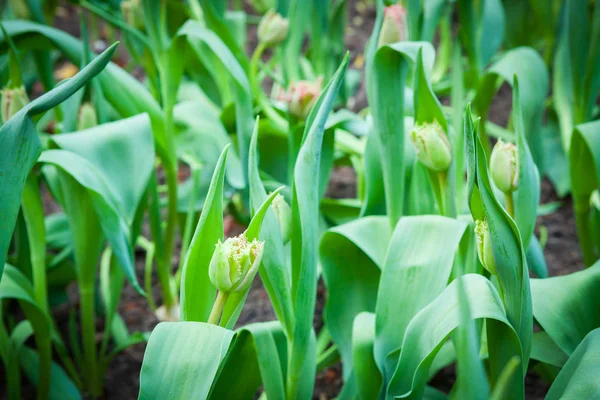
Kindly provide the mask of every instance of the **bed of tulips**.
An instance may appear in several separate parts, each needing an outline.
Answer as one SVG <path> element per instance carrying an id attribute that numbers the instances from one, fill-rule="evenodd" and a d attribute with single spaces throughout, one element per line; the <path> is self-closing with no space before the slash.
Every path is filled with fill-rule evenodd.
<path id="1" fill-rule="evenodd" d="M 527 374 L 548 383 L 547 399 L 600 399 L 600 174 L 600 0 L 322 0 L 185 1 L 79 0 L 68 6 L 79 14 L 80 38 L 54 27 L 58 2 L 10 0 L 2 11 L 0 50 L 1 108 L 0 149 L 0 356 L 3 374 L 0 395 L 19 400 L 34 387 L 38 399 L 103 398 L 104 376 L 116 354 L 133 345 L 147 342 L 140 378 L 139 399 L 312 399 L 316 374 L 339 363 L 344 378 L 338 399 L 525 399 Z M 560 197 L 571 196 L 584 265 L 567 275 L 550 277 L 544 256 L 545 239 L 536 228 L 537 216 L 554 211 L 555 204 L 540 204 L 541 179 L 548 179 Z M 161 322 L 150 332 L 133 331 L 118 312 L 124 286 L 131 285 Z M 351 6 L 376 9 L 369 42 L 352 64 L 344 40 Z M 254 280 L 261 279 L 276 319 L 244 325 L 237 323 Z M 338 199 L 325 197 L 332 170 L 350 166 L 356 174 L 356 198 Z M 487 118 L 502 86 L 510 88 L 512 103 L 508 124 L 500 125 Z M 326 291 L 322 323 L 314 324 L 319 280 Z M 366 90 L 367 106 L 351 112 L 349 104 L 362 86 Z M 448 391 L 431 381 L 442 370 L 456 378 Z M 243 226 L 243 233 L 227 238 L 224 215 Z M 97 55 L 93 47 L 101 31 L 115 42 Z M 78 72 L 57 80 L 57 65 L 73 65 Z M 68 309 L 68 323 L 58 323 L 55 308 Z M 153 278 L 160 288 L 160 297 L 152 297 Z"/>

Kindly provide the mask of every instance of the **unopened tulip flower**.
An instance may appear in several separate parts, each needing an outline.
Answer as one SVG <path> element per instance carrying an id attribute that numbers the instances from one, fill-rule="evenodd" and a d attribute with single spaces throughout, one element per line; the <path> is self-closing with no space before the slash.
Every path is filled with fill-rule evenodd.
<path id="1" fill-rule="evenodd" d="M 452 161 L 452 149 L 445 132 L 440 124 L 436 121 L 431 123 L 427 123 L 415 126 L 411 134 L 411 138 L 414 143 L 418 160 L 429 169 L 436 172 L 443 172 L 448 169 Z"/>
<path id="2" fill-rule="evenodd" d="M 77 127 L 78 130 L 82 130 L 90 128 L 98 125 L 98 120 L 96 111 L 92 104 L 88 102 L 81 104 L 79 112 Z"/>
<path id="3" fill-rule="evenodd" d="M 143 8 L 141 0 L 125 0 L 121 2 L 121 9 L 123 17 L 127 24 L 140 30 L 143 30 L 145 26 Z"/>
<path id="4" fill-rule="evenodd" d="M 25 88 L 22 86 L 15 88 L 8 88 L 4 89 L 0 92 L 1 98 L 0 104 L 1 112 L 1 116 L 4 122 L 6 122 L 26 105 L 30 102 L 26 92 Z"/>
<path id="5" fill-rule="evenodd" d="M 280 94 L 279 99 L 287 103 L 290 114 L 302 119 L 305 119 L 316 102 L 321 92 L 322 78 L 320 78 L 315 81 L 299 81 L 291 83 L 289 90 Z"/>
<path id="6" fill-rule="evenodd" d="M 407 13 L 405 8 L 399 4 L 396 4 L 385 7 L 384 12 L 383 22 L 378 41 L 378 47 L 398 42 L 407 40 L 408 36 Z"/>
<path id="7" fill-rule="evenodd" d="M 506 143 L 499 139 L 492 151 L 490 161 L 490 171 L 492 180 L 497 188 L 504 193 L 513 193 L 518 187 L 519 179 L 518 156 L 518 149 L 513 143 Z"/>
<path id="8" fill-rule="evenodd" d="M 221 292 L 227 293 L 234 292 L 242 292 L 249 287 L 259 268 L 262 258 L 264 246 L 264 242 L 256 240 L 249 242 L 244 233 L 236 237 L 229 238 L 224 242 L 218 241 L 209 266 L 209 277 L 213 285 Z"/>
<path id="9" fill-rule="evenodd" d="M 284 244 L 285 242 L 286 244 L 289 240 L 291 232 L 291 209 L 285 200 L 284 197 L 279 194 L 273 199 L 272 205 L 278 220 Z"/>
<path id="10" fill-rule="evenodd" d="M 276 46 L 285 40 L 288 33 L 289 21 L 281 16 L 280 14 L 271 9 L 264 15 L 259 24 L 257 32 L 259 42 L 267 48 Z"/>
<path id="11" fill-rule="evenodd" d="M 484 268 L 489 271 L 492 275 L 496 275 L 496 270 L 490 234 L 487 222 L 483 220 L 475 220 L 475 230 L 477 242 L 477 251 L 479 259 Z"/>

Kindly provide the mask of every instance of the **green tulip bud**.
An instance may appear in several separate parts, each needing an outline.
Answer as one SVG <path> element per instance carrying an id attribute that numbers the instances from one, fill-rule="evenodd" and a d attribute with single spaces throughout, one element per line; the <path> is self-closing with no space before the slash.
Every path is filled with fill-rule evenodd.
<path id="1" fill-rule="evenodd" d="M 0 94 L 2 97 L 0 104 L 1 112 L 1 116 L 4 122 L 6 122 L 26 105 L 30 102 L 26 92 L 25 88 L 22 86 L 15 88 L 7 88 L 0 91 Z"/>
<path id="2" fill-rule="evenodd" d="M 419 161 L 432 171 L 443 172 L 449 168 L 452 160 L 452 149 L 447 137 L 441 125 L 436 121 L 415 126 L 411 134 L 411 138 L 415 146 L 417 157 Z"/>
<path id="3" fill-rule="evenodd" d="M 267 48 L 276 46 L 285 40 L 288 33 L 289 21 L 273 10 L 272 8 L 263 16 L 259 24 L 257 32 L 259 42 L 263 44 Z"/>
<path id="4" fill-rule="evenodd" d="M 145 26 L 145 22 L 144 18 L 143 7 L 140 0 L 123 0 L 120 5 L 124 20 L 126 21 L 128 25 L 140 30 L 144 30 Z"/>
<path id="5" fill-rule="evenodd" d="M 31 13 L 28 5 L 26 0 L 9 0 L 9 5 L 12 12 L 14 16 L 18 19 L 23 19 L 27 20 L 31 19 Z"/>
<path id="6" fill-rule="evenodd" d="M 229 238 L 223 242 L 219 240 L 217 244 L 209 266 L 209 277 L 213 285 L 221 292 L 227 293 L 232 292 L 243 292 L 249 287 L 257 272 L 261 262 L 263 253 L 264 242 L 256 240 L 249 242 L 244 233 L 236 237 Z"/>
<path id="7" fill-rule="evenodd" d="M 496 270 L 492 246 L 491 239 L 488 227 L 487 222 L 483 220 L 475 220 L 475 230 L 477 242 L 477 249 L 478 257 L 481 263 L 492 275 L 496 275 Z"/>
<path id="8" fill-rule="evenodd" d="M 88 102 L 81 104 L 79 112 L 77 127 L 78 131 L 90 128 L 98 125 L 98 120 L 96 111 L 92 104 Z"/>
<path id="9" fill-rule="evenodd" d="M 514 191 L 518 188 L 519 177 L 518 156 L 518 149 L 513 143 L 506 143 L 499 139 L 492 151 L 490 161 L 490 171 L 492 180 L 497 188 L 504 193 L 510 193 Z"/>
<path id="10" fill-rule="evenodd" d="M 290 206 L 287 203 L 282 195 L 277 194 L 272 203 L 273 210 L 274 210 L 278 220 L 284 244 L 289 241 L 291 233 L 291 219 L 292 219 Z"/>
<path id="11" fill-rule="evenodd" d="M 274 0 L 250 0 L 249 2 L 252 7 L 259 13 L 264 13 L 268 10 L 274 8 L 276 5 Z"/>
<path id="12" fill-rule="evenodd" d="M 407 40 L 408 34 L 407 13 L 405 8 L 399 4 L 396 4 L 385 7 L 384 12 L 383 22 L 378 41 L 378 47 L 398 42 Z"/>

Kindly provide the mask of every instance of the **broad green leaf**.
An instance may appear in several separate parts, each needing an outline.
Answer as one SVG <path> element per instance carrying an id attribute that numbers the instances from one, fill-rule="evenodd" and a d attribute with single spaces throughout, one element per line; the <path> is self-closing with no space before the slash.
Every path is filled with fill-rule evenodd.
<path id="1" fill-rule="evenodd" d="M 310 348 L 311 337 L 314 337 L 313 326 L 313 319 L 316 296 L 319 230 L 318 225 L 320 194 L 315 189 L 315 183 L 319 182 L 321 153 L 325 124 L 342 83 L 349 59 L 347 54 L 343 61 L 312 109 L 307 119 L 301 147 L 295 164 L 293 180 L 291 254 L 292 252 L 292 298 L 296 315 L 287 381 L 289 386 L 285 389 L 295 396 L 301 392 L 312 391 L 310 387 L 298 387 L 303 371 L 310 367 L 305 366 L 305 359 L 312 357 L 306 353 Z"/>
<path id="2" fill-rule="evenodd" d="M 192 321 L 203 322 L 208 319 L 215 297 L 216 290 L 210 281 L 208 271 L 209 266 L 217 241 L 223 239 L 223 191 L 226 159 L 229 146 L 225 146 L 217 163 L 203 209 L 188 250 L 183 268 L 180 299 L 181 303 L 181 318 L 185 321 Z"/>
<path id="3" fill-rule="evenodd" d="M 532 311 L 530 287 L 526 258 L 519 231 L 515 223 L 501 206 L 497 199 L 491 186 L 486 157 L 482 144 L 479 138 L 477 122 L 473 123 L 469 106 L 465 116 L 465 130 L 468 167 L 469 207 L 474 220 L 481 220 L 487 223 L 490 234 L 497 277 L 508 320 L 518 334 L 522 349 L 519 372 L 512 380 L 511 391 L 516 396 L 523 397 L 523 383 L 521 378 L 524 377 L 529 358 L 532 329 Z M 508 339 L 499 334 L 498 323 L 489 320 L 487 332 L 492 388 L 512 356 L 501 350 Z"/>
<path id="4" fill-rule="evenodd" d="M 285 399 L 285 373 L 287 357 L 286 339 L 279 323 L 275 321 L 271 322 L 250 324 L 237 331 L 228 354 L 220 371 L 210 395 L 211 399 L 235 399 L 254 398 L 260 386 L 264 386 L 264 392 L 269 399 Z"/>
<path id="5" fill-rule="evenodd" d="M 600 315 L 597 310 L 600 305 L 600 294 L 598 290 L 600 283 L 600 263 L 596 263 L 593 267 L 567 275 L 543 279 L 531 279 L 531 288 L 533 304 L 533 314 L 536 320 L 546 332 L 567 355 L 571 355 L 575 349 L 587 334 L 600 326 Z"/>
<path id="6" fill-rule="evenodd" d="M 284 329 L 288 334 L 293 331 L 294 321 L 294 315 L 291 294 L 291 272 L 288 264 L 278 221 L 274 211 L 270 209 L 267 210 L 259 238 L 265 242 L 265 248 L 270 249 L 264 252 L 259 274 L 271 301 L 276 314 Z M 249 173 L 250 200 L 251 210 L 255 210 L 268 197 L 260 177 L 257 147 L 258 135 L 258 124 L 257 122 L 250 146 L 248 169 Z"/>
<path id="7" fill-rule="evenodd" d="M 381 389 L 382 377 L 374 358 L 375 324 L 375 314 L 367 312 L 360 312 L 353 321 L 352 342 L 352 359 L 355 365 L 355 370 L 354 372 L 358 396 L 362 399 L 373 399 L 377 398 Z"/>
<path id="8" fill-rule="evenodd" d="M 0 160 L 0 189 L 2 193 L 2 207 L 0 211 L 0 218 L 3 222 L 0 227 L 0 278 L 19 209 L 22 193 L 26 178 L 41 152 L 41 145 L 31 116 L 42 113 L 58 105 L 82 87 L 92 78 L 100 73 L 108 63 L 117 45 L 113 45 L 72 78 L 56 88 L 34 100 L 5 123 L 0 129 L 0 148 L 8 149 Z M 10 32 L 8 21 L 4 26 Z"/>
<path id="9" fill-rule="evenodd" d="M 136 210 L 141 200 L 153 171 L 154 149 L 150 121 L 147 115 L 140 115 L 135 117 L 97 126 L 77 133 L 59 135 L 53 138 L 54 143 L 61 149 L 44 151 L 40 158 L 40 162 L 56 166 L 85 189 L 89 195 L 103 232 L 120 264 L 130 281 L 138 291 L 143 292 L 136 279 L 131 241 L 131 228 Z M 87 239 L 76 235 L 75 242 Z M 74 230 L 75 235 L 83 234 Z M 72 188 L 62 188 L 73 192 Z"/>
<path id="10" fill-rule="evenodd" d="M 576 219 L 578 235 L 586 266 L 592 265 L 598 258 L 598 237 L 594 235 L 591 227 L 590 200 L 592 193 L 599 188 L 600 180 L 600 134 L 600 121 L 595 121 L 576 126 L 573 131 L 569 156 L 571 184 L 574 208 Z"/>
<path id="11" fill-rule="evenodd" d="M 82 398 L 80 392 L 75 384 L 59 364 L 51 362 L 50 376 L 51 382 L 48 397 L 51 400 L 78 400 Z M 22 347 L 20 354 L 20 362 L 28 378 L 37 385 L 39 381 L 39 356 L 37 352 L 27 347 Z"/>
<path id="12" fill-rule="evenodd" d="M 361 312 L 374 312 L 375 308 L 380 277 L 391 233 L 387 218 L 382 216 L 377 217 L 372 216 L 362 218 L 330 229 L 322 237 L 319 249 L 321 267 L 323 272 L 323 277 L 328 293 L 324 310 L 324 318 L 333 340 L 337 346 L 343 362 L 343 371 L 345 383 L 350 379 L 354 369 L 352 343 L 353 339 L 352 326 L 357 323 L 355 319 Z"/>
<path id="13" fill-rule="evenodd" d="M 447 337 L 459 326 L 461 321 L 458 282 L 454 281 L 432 302 L 422 310 L 412 319 L 407 327 L 402 344 L 402 348 L 394 375 L 387 389 L 387 399 L 397 396 L 403 398 L 419 398 L 423 393 L 428 376 L 427 372 L 436 354 Z M 498 334 L 503 335 L 505 339 L 503 350 L 509 358 L 516 355 L 521 359 L 521 348 L 517 334 L 507 319 L 502 302 L 498 293 L 489 280 L 479 275 L 469 274 L 459 278 L 464 285 L 467 303 L 470 310 L 472 319 L 484 319 L 497 322 L 494 328 Z M 509 392 L 513 398 L 523 398 L 523 393 L 515 392 Z"/>
<path id="14" fill-rule="evenodd" d="M 408 325 L 415 315 L 441 293 L 448 283 L 460 241 L 466 230 L 467 224 L 461 221 L 439 216 L 415 216 L 401 218 L 392 235 L 382 270 L 377 298 L 376 313 L 376 325 L 375 358 L 379 367 L 383 372 L 384 382 L 389 382 L 397 362 L 398 353 L 393 353 L 401 347 L 403 338 Z M 396 304 L 402 304 L 402 308 L 398 310 Z"/>
<path id="15" fill-rule="evenodd" d="M 387 212 L 392 228 L 403 213 L 404 185 L 404 180 L 398 178 L 404 176 L 404 160 L 398 158 L 404 153 L 404 124 L 398 122 L 404 116 L 404 90 L 411 74 L 410 68 L 415 61 L 419 51 L 423 51 L 425 69 L 430 70 L 433 63 L 434 53 L 432 45 L 426 42 L 402 42 L 371 50 L 372 58 L 367 57 L 367 92 L 374 124 L 373 134 L 377 135 L 381 160 Z M 377 43 L 378 32 L 375 28 L 371 38 Z"/>
<path id="16" fill-rule="evenodd" d="M 146 350 L 140 374 L 140 400 L 173 398 L 182 399 L 207 399 L 222 362 L 226 357 L 230 344 L 234 337 L 234 332 L 217 326 L 200 322 L 164 322 L 157 325 L 151 335 Z"/>
<path id="17" fill-rule="evenodd" d="M 560 368 L 565 364 L 569 356 L 562 350 L 561 350 L 547 332 L 541 331 L 533 334 L 532 339 L 532 344 L 531 359 L 535 360 Z"/>
<path id="18" fill-rule="evenodd" d="M 598 361 L 600 357 L 600 329 L 595 329 L 589 333 L 577 347 L 558 375 L 546 396 L 546 400 L 563 399 L 586 399 L 597 398 L 600 394 L 600 384 L 598 378 L 600 364 Z"/>

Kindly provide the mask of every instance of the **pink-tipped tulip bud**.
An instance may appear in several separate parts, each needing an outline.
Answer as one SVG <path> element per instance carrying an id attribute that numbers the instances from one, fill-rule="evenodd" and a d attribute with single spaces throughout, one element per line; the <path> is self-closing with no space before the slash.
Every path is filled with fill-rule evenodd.
<path id="1" fill-rule="evenodd" d="M 321 77 L 314 81 L 301 81 L 293 82 L 287 92 L 280 94 L 279 99 L 287 103 L 289 113 L 301 119 L 305 119 L 309 114 L 312 108 L 318 99 L 321 91 L 322 79 Z"/>
<path id="2" fill-rule="evenodd" d="M 407 10 L 400 4 L 395 4 L 386 7 L 384 10 L 383 22 L 378 42 L 378 47 L 398 42 L 408 40 Z"/>
<path id="3" fill-rule="evenodd" d="M 8 121 L 8 120 L 29 103 L 29 99 L 26 92 L 25 88 L 22 86 L 15 88 L 8 88 L 4 89 L 0 92 L 1 98 L 0 104 L 1 112 L 1 116 L 4 122 Z"/>
<path id="4" fill-rule="evenodd" d="M 506 143 L 499 139 L 492 151 L 490 161 L 490 171 L 492 180 L 497 188 L 504 193 L 513 193 L 518 187 L 519 180 L 518 149 L 513 143 Z"/>
<path id="5" fill-rule="evenodd" d="M 263 44 L 267 48 L 276 46 L 284 41 L 287 37 L 289 26 L 289 21 L 281 16 L 280 14 L 271 9 L 263 16 L 259 24 L 257 32 L 259 42 Z"/>
<path id="6" fill-rule="evenodd" d="M 139 30 L 144 30 L 145 26 L 143 7 L 141 0 L 123 0 L 120 5 L 123 17 L 127 24 Z"/>
<path id="7" fill-rule="evenodd" d="M 445 132 L 440 124 L 436 121 L 431 123 L 427 123 L 415 126 L 411 134 L 411 138 L 415 147 L 418 160 L 429 169 L 436 172 L 446 172 L 452 161 L 452 149 Z"/>
<path id="8" fill-rule="evenodd" d="M 234 292 L 242 292 L 248 289 L 259 268 L 262 258 L 264 246 L 264 242 L 256 240 L 249 242 L 244 233 L 236 237 L 229 238 L 224 242 L 218 241 L 209 266 L 209 277 L 212 283 L 219 291 L 227 293 Z"/>
<path id="9" fill-rule="evenodd" d="M 492 275 L 496 275 L 497 271 L 496 270 L 492 246 L 491 238 L 487 222 L 483 220 L 475 220 L 475 229 L 477 244 L 477 249 L 478 257 L 481 263 L 485 269 L 489 271 Z"/>
<path id="10" fill-rule="evenodd" d="M 98 120 L 96 111 L 94 107 L 91 103 L 87 102 L 82 104 L 80 108 L 78 117 L 77 130 L 81 131 L 85 129 L 91 128 L 98 125 Z"/>

